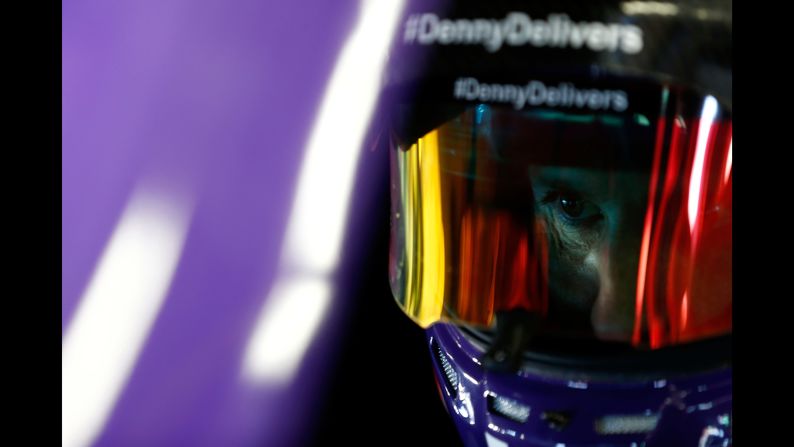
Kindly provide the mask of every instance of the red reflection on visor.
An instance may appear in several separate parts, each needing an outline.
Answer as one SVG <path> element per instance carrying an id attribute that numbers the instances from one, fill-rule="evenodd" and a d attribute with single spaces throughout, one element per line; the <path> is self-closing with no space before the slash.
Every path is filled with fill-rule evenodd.
<path id="1" fill-rule="evenodd" d="M 534 226 L 520 222 L 511 212 L 503 210 L 488 210 L 480 208 L 469 208 L 462 217 L 460 243 L 459 282 L 459 296 L 456 310 L 463 320 L 488 325 L 495 311 L 522 309 L 545 316 L 548 310 L 548 249 L 542 221 L 535 221 Z"/>
<path id="2" fill-rule="evenodd" d="M 732 176 L 730 169 L 732 126 L 731 121 L 706 123 L 695 120 L 685 122 L 679 118 L 671 125 L 666 163 L 659 163 L 663 145 L 658 139 L 650 186 L 650 197 L 643 239 L 643 251 L 638 274 L 637 304 L 638 314 L 644 309 L 645 319 L 635 322 L 633 344 L 640 345 L 641 325 L 647 325 L 650 348 L 654 348 L 730 333 L 732 325 Z M 665 172 L 660 172 L 662 164 L 667 166 Z M 704 133 L 699 142 L 697 133 Z M 662 120 L 660 129 L 667 127 Z"/>

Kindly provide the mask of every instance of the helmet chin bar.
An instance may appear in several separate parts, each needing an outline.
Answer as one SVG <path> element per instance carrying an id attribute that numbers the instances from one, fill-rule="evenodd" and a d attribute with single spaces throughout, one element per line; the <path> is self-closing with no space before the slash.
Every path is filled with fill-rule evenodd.
<path id="1" fill-rule="evenodd" d="M 506 372 L 510 373 L 518 371 L 521 364 L 522 354 L 530 339 L 537 333 L 542 321 L 542 317 L 534 312 L 519 308 L 506 311 L 497 311 L 495 316 L 496 326 L 496 335 L 481 360 L 486 370 L 496 372 Z"/>

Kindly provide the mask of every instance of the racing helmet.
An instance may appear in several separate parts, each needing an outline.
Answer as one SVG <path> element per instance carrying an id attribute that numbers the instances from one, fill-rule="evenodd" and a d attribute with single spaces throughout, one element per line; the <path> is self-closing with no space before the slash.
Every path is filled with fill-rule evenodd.
<path id="1" fill-rule="evenodd" d="M 394 298 L 405 314 L 426 329 L 441 396 L 466 445 L 657 445 L 731 445 L 732 225 L 732 18 L 730 1 L 449 2 L 415 1 L 406 7 L 385 76 L 385 88 L 375 124 L 388 147 L 391 167 L 391 218 L 389 277 Z"/>

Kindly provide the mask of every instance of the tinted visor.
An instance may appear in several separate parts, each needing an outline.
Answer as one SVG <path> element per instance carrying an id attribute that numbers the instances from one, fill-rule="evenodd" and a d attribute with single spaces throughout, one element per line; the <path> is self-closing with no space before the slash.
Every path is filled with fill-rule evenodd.
<path id="1" fill-rule="evenodd" d="M 404 312 L 424 327 L 440 320 L 489 327 L 500 310 L 525 309 L 543 318 L 543 335 L 627 342 L 637 347 L 657 348 L 731 333 L 732 305 L 732 171 L 731 167 L 732 127 L 729 112 L 714 99 L 659 87 L 657 113 L 570 110 L 543 108 L 524 110 L 497 104 L 424 104 L 445 118 L 413 141 L 394 134 L 391 149 L 392 191 L 390 279 L 394 296 Z"/>

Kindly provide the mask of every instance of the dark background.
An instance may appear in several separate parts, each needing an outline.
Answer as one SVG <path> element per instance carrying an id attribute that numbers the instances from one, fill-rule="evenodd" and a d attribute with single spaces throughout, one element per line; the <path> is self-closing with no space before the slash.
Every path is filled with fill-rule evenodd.
<path id="1" fill-rule="evenodd" d="M 366 153 L 359 173 L 383 178 L 372 191 L 372 182 L 359 182 L 354 193 L 355 205 L 345 244 L 347 254 L 357 248 L 359 252 L 343 261 L 351 272 L 342 279 L 352 293 L 339 335 L 339 350 L 327 373 L 326 395 L 319 399 L 309 445 L 426 445 L 449 446 L 461 445 L 458 434 L 439 394 L 424 331 L 401 311 L 392 296 L 388 280 L 389 233 L 388 158 L 387 148 L 381 146 L 373 153 Z"/>

